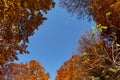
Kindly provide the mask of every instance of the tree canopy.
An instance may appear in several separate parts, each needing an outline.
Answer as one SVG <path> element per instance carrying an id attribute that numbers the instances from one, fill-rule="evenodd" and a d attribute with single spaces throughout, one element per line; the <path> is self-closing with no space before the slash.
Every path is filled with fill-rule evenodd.
<path id="1" fill-rule="evenodd" d="M 120 26 L 120 0 L 67 0 L 60 0 L 60 5 L 63 7 L 67 9 L 67 11 L 73 14 L 77 14 L 79 19 L 83 18 L 87 18 L 90 22 L 90 20 L 94 20 L 95 24 L 94 28 L 98 30 L 98 32 L 89 32 L 82 35 L 78 43 L 78 45 L 77 54 L 74 55 L 67 61 L 58 69 L 57 74 L 55 80 L 120 80 Z M 55 6 L 55 4 L 53 0 L 0 0 L 0 60 L 0 80 L 32 80 L 48 80 L 50 77 L 49 73 L 46 73 L 44 69 L 40 63 L 35 60 L 32 60 L 26 63 L 14 63 L 11 61 L 18 60 L 17 54 L 22 54 L 29 53 L 26 48 L 27 48 L 29 41 L 29 37 L 33 35 L 34 33 L 39 27 L 47 18 L 43 16 L 45 14 Z"/>
<path id="2" fill-rule="evenodd" d="M 79 79 L 77 80 L 86 78 L 89 80 L 119 80 L 120 78 L 120 57 L 120 18 L 120 0 L 81 0 L 60 0 L 60 5 L 65 8 L 70 13 L 79 15 L 78 16 L 78 18 L 86 18 L 86 16 L 88 20 L 94 20 L 95 24 L 96 23 L 94 27 L 98 29 L 98 33 L 100 33 L 100 34 L 97 38 L 93 35 L 89 35 L 87 34 L 83 35 L 79 41 L 78 53 L 82 54 L 79 56 L 83 57 L 84 60 L 80 60 L 82 61 L 78 62 L 82 64 L 79 67 L 80 70 L 81 68 L 81 73 L 87 72 L 87 76 L 82 75 L 82 77 L 78 77 Z M 70 67 L 65 64 L 63 67 Z M 63 74 L 58 74 L 58 76 L 61 75 Z M 73 57 L 68 61 L 69 62 Z M 73 71 L 74 72 L 79 68 Z M 62 68 L 61 66 L 60 70 Z M 72 64 L 71 66 L 73 66 Z M 59 70 L 58 71 L 59 73 Z"/>
<path id="3" fill-rule="evenodd" d="M 0 79 L 5 80 L 48 80 L 50 77 L 49 73 L 45 73 L 45 71 L 41 64 L 37 61 L 35 60 L 31 60 L 25 64 L 23 63 L 16 64 L 18 63 L 12 63 L 4 65 L 4 66 L 5 67 L 1 68 L 0 75 Z"/>
<path id="4" fill-rule="evenodd" d="M 118 50 L 119 48 L 111 46 L 110 46 L 103 41 L 105 40 L 100 39 L 99 36 L 93 36 L 92 38 L 91 34 L 84 34 L 86 35 L 82 35 L 79 41 L 78 54 L 72 56 L 69 60 L 64 63 L 64 65 L 59 68 L 57 72 L 56 80 L 83 80 L 81 79 L 90 80 L 119 80 L 120 78 L 120 70 L 119 66 L 120 58 L 118 54 Z"/>
<path id="5" fill-rule="evenodd" d="M 17 54 L 29 53 L 28 52 L 26 49 L 27 47 L 27 43 L 29 42 L 28 37 L 33 35 L 35 30 L 43 23 L 43 21 L 47 19 L 47 18 L 44 17 L 43 14 L 48 12 L 48 11 L 54 7 L 55 3 L 54 4 L 53 0 L 0 0 L 0 60 L 0 65 L 2 65 L 7 61 L 13 61 L 14 59 L 18 59 L 17 56 Z"/>
<path id="6" fill-rule="evenodd" d="M 118 0 L 101 0 L 103 1 L 99 0 L 60 0 L 60 2 L 61 6 L 66 8 L 68 12 L 72 13 L 73 15 L 74 13 L 78 15 L 79 18 L 82 18 L 87 16 L 87 17 L 89 20 L 92 19 L 96 22 L 96 25 L 102 25 L 100 26 L 97 26 L 98 30 L 100 28 L 102 28 L 102 26 L 107 26 L 106 27 L 106 29 L 103 29 L 101 33 L 103 36 L 104 37 L 111 41 L 115 39 L 114 35 L 115 36 L 117 37 L 116 40 L 117 43 L 120 43 L 120 36 L 119 38 L 120 34 L 119 32 L 120 30 L 120 1 Z"/>

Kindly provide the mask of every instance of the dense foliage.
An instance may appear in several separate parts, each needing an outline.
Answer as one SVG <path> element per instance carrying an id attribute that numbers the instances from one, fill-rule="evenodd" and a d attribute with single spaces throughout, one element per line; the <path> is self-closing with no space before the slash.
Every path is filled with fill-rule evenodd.
<path id="1" fill-rule="evenodd" d="M 2 69 L 1 67 L 0 74 L 1 72 L 0 76 L 0 80 L 2 79 L 3 80 L 48 80 L 50 76 L 49 73 L 45 73 L 45 71 L 41 64 L 38 62 L 34 60 L 32 60 L 26 63 L 27 64 L 22 63 L 16 64 L 18 63 L 14 63 L 6 64 Z"/>
<path id="2" fill-rule="evenodd" d="M 120 0 L 66 0 L 60 0 L 60 5 L 65 8 L 67 9 L 67 11 L 73 14 L 78 14 L 78 18 L 86 18 L 86 16 L 88 20 L 94 20 L 95 24 L 93 31 L 98 30 L 98 32 L 86 33 L 82 35 L 79 41 L 79 45 L 77 50 L 78 54 L 75 54 L 58 69 L 57 74 L 55 80 L 120 80 L 120 26 Z M 18 60 L 17 54 L 22 54 L 29 53 L 26 48 L 27 48 L 27 43 L 29 43 L 29 37 L 33 35 L 35 30 L 39 28 L 39 27 L 47 18 L 42 15 L 46 13 L 54 7 L 55 3 L 51 0 L 0 0 L 0 60 L 0 80 L 48 80 L 50 76 L 49 73 L 45 73 L 44 69 L 40 63 L 34 60 L 32 60 L 24 64 L 25 63 L 19 63 L 19 64 L 11 62 L 11 61 Z"/>
<path id="3" fill-rule="evenodd" d="M 63 66 L 61 66 L 57 73 L 56 80 L 85 80 L 83 79 L 88 80 L 119 80 L 120 78 L 120 58 L 118 54 L 118 49 L 120 48 L 114 47 L 113 46 L 113 45 L 110 46 L 107 44 L 101 39 L 99 37 L 91 36 L 91 34 L 86 34 L 84 35 L 83 35 L 79 41 L 79 45 L 78 50 L 79 55 L 73 55 L 69 60 L 65 62 Z"/>
<path id="4" fill-rule="evenodd" d="M 103 36 L 104 37 L 111 41 L 115 39 L 115 35 L 117 37 L 116 40 L 117 43 L 120 43 L 120 32 L 119 34 L 120 30 L 120 0 L 101 0 L 103 1 L 99 0 L 60 0 L 60 2 L 61 6 L 66 8 L 68 12 L 72 13 L 73 15 L 74 13 L 78 14 L 78 17 L 81 18 L 86 17 L 86 15 L 89 20 L 92 19 L 96 22 L 96 25 L 100 25 L 102 26 L 97 26 L 97 28 L 103 28 L 103 26 L 107 28 L 105 29 L 103 29 L 101 33 Z"/>
<path id="5" fill-rule="evenodd" d="M 0 0 L 0 60 L 0 65 L 2 65 L 7 61 L 13 61 L 14 59 L 18 59 L 17 56 L 18 53 L 22 54 L 24 53 L 28 53 L 27 49 L 26 51 L 27 46 L 26 42 L 27 43 L 29 42 L 28 37 L 34 34 L 34 32 L 43 22 L 43 21 L 47 19 L 43 16 L 43 12 L 46 13 L 52 8 L 54 7 L 55 3 L 51 0 Z"/>
<path id="6" fill-rule="evenodd" d="M 89 79 L 96 80 L 120 80 L 120 32 L 120 0 L 82 0 L 60 0 L 60 5 L 65 8 L 67 9 L 67 11 L 73 14 L 75 14 L 74 13 L 78 15 L 78 18 L 86 18 L 87 15 L 88 20 L 94 20 L 95 24 L 94 28 L 96 28 L 100 34 L 101 35 L 97 37 L 97 39 L 93 37 L 94 34 L 92 32 L 92 36 L 88 35 L 86 36 L 87 35 L 82 36 L 79 42 L 80 46 L 79 44 L 78 52 L 82 54 L 81 57 L 85 57 L 87 59 L 83 59 L 85 60 L 78 62 L 83 64 L 79 65 L 83 67 L 82 68 L 85 68 L 86 71 L 83 70 L 85 69 L 82 69 L 81 72 L 87 72 L 88 74 L 88 76 L 86 76 L 82 75 L 82 78 L 78 78 L 81 79 L 86 78 L 89 80 Z M 80 69 L 81 69 L 81 67 L 79 67 Z"/>

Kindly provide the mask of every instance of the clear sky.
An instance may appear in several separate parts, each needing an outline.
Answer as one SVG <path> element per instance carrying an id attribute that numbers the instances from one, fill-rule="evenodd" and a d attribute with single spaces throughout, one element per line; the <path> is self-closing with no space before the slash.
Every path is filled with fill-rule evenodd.
<path id="1" fill-rule="evenodd" d="M 45 15 L 48 19 L 48 20 L 43 23 L 44 24 L 39 27 L 39 30 L 36 30 L 34 36 L 31 36 L 29 39 L 30 43 L 28 45 L 30 46 L 27 48 L 30 52 L 30 54 L 26 55 L 19 55 L 19 61 L 17 62 L 24 62 L 28 61 L 32 59 L 34 59 L 38 61 L 42 64 L 46 71 L 47 72 L 49 72 L 51 77 L 50 80 L 54 80 L 56 73 L 60 66 L 74 54 L 77 47 L 77 44 L 81 34 L 82 33 L 87 30 L 91 28 L 93 25 L 93 23 L 91 23 L 86 20 L 78 20 L 75 16 L 71 16 L 64 8 L 59 7 L 58 1 L 56 0 L 55 0 L 56 4 L 55 8 L 54 8 Z"/>

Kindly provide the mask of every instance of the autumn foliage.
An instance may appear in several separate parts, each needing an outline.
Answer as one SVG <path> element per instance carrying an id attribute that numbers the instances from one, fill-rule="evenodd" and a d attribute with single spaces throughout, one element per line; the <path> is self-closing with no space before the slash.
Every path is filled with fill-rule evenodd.
<path id="1" fill-rule="evenodd" d="M 13 61 L 15 59 L 19 59 L 17 58 L 17 54 L 19 54 L 28 53 L 27 49 L 26 51 L 27 46 L 26 42 L 27 43 L 29 42 L 28 37 L 33 35 L 35 30 L 43 23 L 43 21 L 47 19 L 43 16 L 43 12 L 46 13 L 52 8 L 54 7 L 55 3 L 51 0 L 0 0 L 0 60 L 0 65 L 2 65 L 7 61 Z"/>
<path id="2" fill-rule="evenodd" d="M 78 53 L 80 54 L 74 55 L 69 60 L 65 62 L 63 66 L 61 66 L 57 72 L 56 80 L 85 80 L 83 79 L 88 80 L 119 80 L 120 78 L 120 70 L 119 66 L 120 58 L 118 54 L 118 49 L 120 48 L 114 47 L 113 46 L 113 45 L 110 46 L 107 44 L 101 39 L 99 37 L 91 36 L 91 34 L 84 34 L 79 41 Z"/>
<path id="3" fill-rule="evenodd" d="M 18 60 L 18 59 L 17 55 L 20 54 L 29 53 L 26 48 L 27 48 L 27 43 L 29 43 L 29 37 L 33 35 L 35 30 L 37 30 L 39 27 L 47 18 L 43 16 L 43 14 L 47 14 L 47 12 L 53 8 L 55 4 L 53 1 L 54 0 L 0 0 L 0 80 L 48 80 L 50 76 L 49 73 L 45 73 L 45 71 L 41 64 L 38 62 L 34 60 L 32 60 L 30 61 L 25 64 L 23 63 L 19 63 L 19 64 L 11 62 L 11 61 Z"/>
<path id="4" fill-rule="evenodd" d="M 119 44 L 120 42 L 120 32 L 119 34 L 120 30 L 120 17 L 119 19 L 120 15 L 120 0 L 101 0 L 103 1 L 99 0 L 60 0 L 60 4 L 61 6 L 66 8 L 68 12 L 72 13 L 73 15 L 74 13 L 78 15 L 79 18 L 87 17 L 89 20 L 93 19 L 95 21 L 96 25 L 102 25 L 96 28 L 100 29 L 98 28 L 103 28 L 103 26 L 106 26 L 106 29 L 104 29 L 101 31 L 101 35 L 105 38 L 106 38 L 111 41 L 114 40 L 114 36 L 118 37 L 116 39 L 116 40 Z"/>
<path id="5" fill-rule="evenodd" d="M 67 9 L 67 11 L 73 14 L 77 14 L 79 19 L 80 18 L 86 18 L 90 21 L 92 20 L 96 23 L 92 32 L 87 32 L 81 36 L 80 41 L 79 39 L 78 45 L 77 54 L 75 54 L 58 69 L 57 74 L 55 80 L 120 80 L 120 0 L 66 0 L 60 0 L 60 5 L 65 8 Z M 49 73 L 46 73 L 44 69 L 40 63 L 35 60 L 32 60 L 26 63 L 14 63 L 11 61 L 18 60 L 17 54 L 22 54 L 29 53 L 26 48 L 27 48 L 27 44 L 29 43 L 29 37 L 33 35 L 34 33 L 39 27 L 47 18 L 43 16 L 45 14 L 55 6 L 55 4 L 53 0 L 0 0 L 0 80 L 48 80 L 50 77 Z"/>
<path id="6" fill-rule="evenodd" d="M 120 80 L 120 0 L 81 0 L 60 0 L 60 5 L 65 8 L 67 9 L 67 11 L 73 14 L 75 14 L 74 13 L 78 15 L 78 18 L 86 18 L 86 16 L 88 20 L 94 20 L 95 24 L 93 31 L 95 31 L 96 28 L 99 31 L 96 33 L 100 33 L 101 34 L 97 37 L 98 38 L 94 37 L 94 33 L 97 34 L 94 32 L 90 34 L 92 34 L 91 36 L 87 34 L 81 37 L 80 41 L 79 42 L 78 53 L 82 54 L 81 55 L 77 55 L 75 56 L 80 56 L 81 59 L 81 57 L 85 60 L 78 62 L 81 64 L 79 68 L 81 69 L 81 73 L 87 72 L 87 76 L 81 75 L 83 76 L 76 80 L 80 80 L 84 79 L 91 80 Z M 60 69 L 63 67 L 67 66 L 65 63 Z M 58 74 L 57 76 L 61 75 L 58 69 Z M 74 58 L 72 57 L 68 62 L 72 59 Z M 78 69 L 74 69 L 75 72 Z M 73 66 L 71 65 L 66 68 Z M 73 80 L 75 79 L 70 79 Z M 82 70 L 81 68 L 82 66 Z"/>
<path id="7" fill-rule="evenodd" d="M 25 64 L 23 63 L 16 64 L 18 63 L 12 63 L 4 65 L 4 66 L 5 67 L 1 68 L 0 75 L 0 80 L 48 80 L 50 76 L 49 73 L 45 73 L 45 71 L 41 64 L 38 62 L 34 60 L 31 60 Z"/>

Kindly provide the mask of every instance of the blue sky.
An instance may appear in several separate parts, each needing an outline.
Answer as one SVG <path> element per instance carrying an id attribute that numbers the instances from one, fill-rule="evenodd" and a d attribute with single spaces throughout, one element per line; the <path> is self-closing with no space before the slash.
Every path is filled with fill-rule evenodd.
<path id="1" fill-rule="evenodd" d="M 56 4 L 55 8 L 54 8 L 45 15 L 48 19 L 48 20 L 43 23 L 44 24 L 39 27 L 39 30 L 36 30 L 34 35 L 29 38 L 30 43 L 28 45 L 30 46 L 27 48 L 30 52 L 30 54 L 26 55 L 19 55 L 19 61 L 17 62 L 24 62 L 28 61 L 32 59 L 34 59 L 38 61 L 42 64 L 46 71 L 47 72 L 49 72 L 51 76 L 50 80 L 54 80 L 56 73 L 60 66 L 74 54 L 77 47 L 77 44 L 81 34 L 82 33 L 87 30 L 91 28 L 93 25 L 93 23 L 91 23 L 86 20 L 78 20 L 75 16 L 71 16 L 64 8 L 59 7 L 58 1 L 56 0 Z"/>

